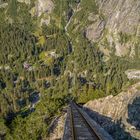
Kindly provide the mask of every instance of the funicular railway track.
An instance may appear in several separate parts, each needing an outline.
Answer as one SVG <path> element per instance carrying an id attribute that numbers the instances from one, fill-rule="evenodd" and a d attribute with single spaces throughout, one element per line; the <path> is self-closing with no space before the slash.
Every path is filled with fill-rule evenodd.
<path id="1" fill-rule="evenodd" d="M 71 139 L 74 140 L 103 140 L 100 136 L 92 126 L 90 123 L 83 114 L 80 110 L 78 106 L 73 102 L 70 105 L 70 118 L 71 134 Z"/>

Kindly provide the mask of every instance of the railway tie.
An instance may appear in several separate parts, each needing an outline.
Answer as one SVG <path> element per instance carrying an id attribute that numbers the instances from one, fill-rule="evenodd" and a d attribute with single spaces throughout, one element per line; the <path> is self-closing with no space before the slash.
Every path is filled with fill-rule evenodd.
<path id="1" fill-rule="evenodd" d="M 76 104 L 77 103 L 71 102 L 68 110 L 67 117 L 65 125 L 66 125 L 65 128 L 63 138 L 63 140 L 112 140 L 114 139 L 101 128 L 101 131 L 96 130 L 99 128 L 96 129 L 96 124 L 94 127 L 92 122 L 91 124 L 90 118 L 89 120 L 86 115 L 84 113 Z"/>

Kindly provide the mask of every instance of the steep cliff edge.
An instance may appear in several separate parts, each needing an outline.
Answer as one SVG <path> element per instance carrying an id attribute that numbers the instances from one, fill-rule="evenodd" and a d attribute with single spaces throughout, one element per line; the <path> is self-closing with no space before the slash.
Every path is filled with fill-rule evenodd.
<path id="1" fill-rule="evenodd" d="M 105 49 L 105 46 L 103 42 L 105 42 L 109 44 L 107 45 L 111 48 L 115 47 L 115 51 L 117 56 L 122 56 L 127 55 L 131 56 L 131 57 L 135 55 L 135 47 L 139 44 L 140 30 L 140 1 L 138 0 L 116 0 L 96 0 L 96 2 L 99 8 L 99 14 L 101 14 L 104 18 L 105 25 L 104 30 L 103 40 L 101 41 L 100 46 L 103 49 L 101 50 Z M 98 29 L 99 31 L 100 29 L 100 25 Z M 90 34 L 94 34 L 94 30 L 93 29 L 93 33 Z"/>
<path id="2" fill-rule="evenodd" d="M 113 135 L 116 140 L 128 139 L 132 138 L 132 137 L 136 139 L 140 139 L 140 83 L 138 83 L 128 88 L 128 90 L 122 92 L 116 96 L 110 96 L 92 101 L 87 102 L 84 106 L 85 110 L 104 128 L 111 134 Z"/>

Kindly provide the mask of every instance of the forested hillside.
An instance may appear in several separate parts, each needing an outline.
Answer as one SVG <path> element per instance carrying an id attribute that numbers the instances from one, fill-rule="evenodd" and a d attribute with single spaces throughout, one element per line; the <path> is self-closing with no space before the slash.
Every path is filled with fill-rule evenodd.
<path id="1" fill-rule="evenodd" d="M 85 103 L 90 100 L 110 95 L 116 95 L 123 89 L 129 85 L 136 82 L 138 80 L 129 80 L 124 72 L 129 69 L 140 69 L 140 46 L 138 38 L 134 36 L 129 36 L 120 32 L 120 37 L 122 44 L 128 41 L 135 41 L 134 55 L 130 56 L 129 54 L 121 56 L 116 55 L 115 47 L 112 47 L 105 52 L 101 47 L 109 48 L 110 44 L 107 39 L 108 31 L 109 30 L 100 28 L 103 34 L 101 39 L 96 35 L 97 38 L 90 38 L 88 32 L 88 26 L 92 24 L 96 26 L 96 21 L 99 21 L 103 28 L 105 26 L 103 21 L 106 21 L 106 16 L 99 11 L 99 5 L 93 0 L 30 0 L 0 0 L 0 81 L 0 139 L 15 140 L 45 139 L 48 134 L 48 129 L 55 116 L 60 115 L 63 107 L 67 104 L 70 99 L 74 99 L 78 102 Z"/>

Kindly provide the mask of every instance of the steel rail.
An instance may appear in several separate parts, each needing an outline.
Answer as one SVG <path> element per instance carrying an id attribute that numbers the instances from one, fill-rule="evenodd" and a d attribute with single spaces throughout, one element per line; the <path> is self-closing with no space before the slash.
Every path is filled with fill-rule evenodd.
<path id="1" fill-rule="evenodd" d="M 74 126 L 74 118 L 72 108 L 70 105 L 70 125 L 71 123 L 72 133 L 71 131 L 72 135 L 72 140 L 77 140 L 75 127 Z"/>
<path id="2" fill-rule="evenodd" d="M 90 123 L 85 117 L 81 111 L 79 109 L 76 103 L 72 102 L 74 103 L 70 103 L 73 105 L 80 115 L 82 119 L 87 127 L 89 131 L 93 137 L 96 137 L 96 140 L 102 140 L 101 136 L 99 135 L 95 129 L 94 127 L 93 129 L 93 127 Z M 74 120 L 73 116 L 72 107 L 71 108 L 71 115 L 72 121 L 71 119 L 72 133 L 72 140 L 77 140 L 77 136 L 76 131 L 74 125 Z"/>

